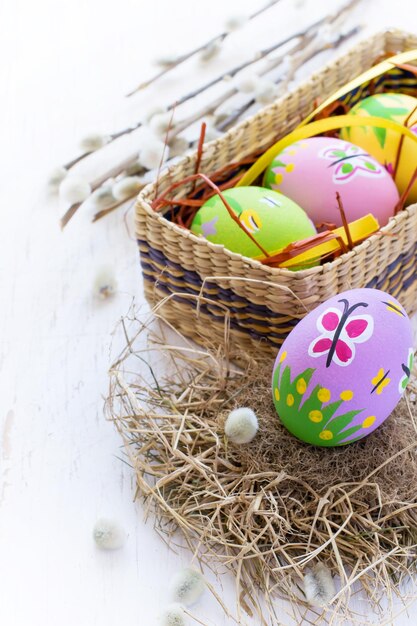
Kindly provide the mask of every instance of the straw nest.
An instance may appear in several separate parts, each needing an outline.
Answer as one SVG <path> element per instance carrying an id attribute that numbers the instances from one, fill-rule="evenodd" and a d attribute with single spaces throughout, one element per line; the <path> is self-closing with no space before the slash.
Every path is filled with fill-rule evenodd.
<path id="1" fill-rule="evenodd" d="M 272 403 L 270 385 L 272 361 L 263 357 L 255 359 L 247 354 L 229 352 L 227 325 L 223 345 L 209 346 L 206 352 L 177 335 L 168 340 L 159 313 L 154 313 L 151 332 L 148 323 L 133 319 L 121 321 L 127 346 L 111 369 L 110 395 L 107 402 L 108 415 L 116 422 L 126 445 L 126 450 L 137 479 L 137 495 L 154 508 L 156 524 L 165 534 L 180 530 L 191 547 L 199 552 L 202 560 L 226 564 L 237 576 L 238 612 L 258 613 L 258 624 L 274 623 L 274 599 L 278 596 L 291 600 L 297 620 L 307 624 L 307 605 L 303 591 L 303 578 L 308 569 L 319 563 L 329 568 L 337 581 L 337 592 L 328 606 L 315 612 L 331 622 L 347 619 L 351 597 L 359 585 L 376 611 L 381 611 L 380 599 L 384 594 L 390 599 L 402 589 L 416 561 L 417 524 L 417 445 L 415 391 L 414 377 L 404 397 L 389 419 L 371 435 L 359 442 L 340 448 L 319 448 L 304 444 L 291 436 L 279 422 Z M 252 443 L 238 446 L 228 441 L 224 433 L 224 423 L 229 411 L 238 406 L 252 406 L 259 418 L 259 431 Z M 369 623 L 355 614 L 355 623 Z"/>

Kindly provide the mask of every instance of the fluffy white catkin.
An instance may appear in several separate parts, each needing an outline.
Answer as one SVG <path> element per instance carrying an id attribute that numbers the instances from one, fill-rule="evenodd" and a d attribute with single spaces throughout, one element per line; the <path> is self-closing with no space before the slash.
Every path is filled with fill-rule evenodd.
<path id="1" fill-rule="evenodd" d="M 91 195 L 89 200 L 96 209 L 101 209 L 106 208 L 110 206 L 115 202 L 115 198 L 112 192 L 112 185 L 103 185 L 94 191 Z"/>
<path id="2" fill-rule="evenodd" d="M 105 518 L 100 518 L 96 523 L 93 530 L 93 537 L 96 544 L 99 548 L 106 550 L 115 550 L 120 548 L 123 546 L 125 539 L 125 533 L 117 521 Z"/>
<path id="3" fill-rule="evenodd" d="M 177 136 L 171 140 L 169 144 L 170 152 L 170 158 L 177 156 L 182 156 L 189 149 L 190 145 L 189 141 L 185 137 Z"/>
<path id="4" fill-rule="evenodd" d="M 113 296 L 117 287 L 117 283 L 114 272 L 113 267 L 109 265 L 99 267 L 93 281 L 93 292 L 95 296 L 103 300 Z"/>
<path id="5" fill-rule="evenodd" d="M 253 410 L 247 407 L 243 407 L 232 410 L 225 421 L 225 434 L 233 443 L 240 444 L 246 444 L 253 440 L 257 433 L 259 425 L 258 424 L 258 420 Z"/>
<path id="6" fill-rule="evenodd" d="M 232 15 L 228 17 L 225 23 L 225 28 L 227 32 L 232 32 L 237 30 L 244 26 L 248 20 L 248 17 L 244 15 L 240 15 L 236 14 L 238 15 Z"/>
<path id="7" fill-rule="evenodd" d="M 162 613 L 159 620 L 159 626 L 186 626 L 186 617 L 183 609 L 181 605 L 177 603 L 172 603 L 165 608 Z"/>
<path id="8" fill-rule="evenodd" d="M 144 124 L 148 124 L 155 115 L 163 114 L 167 112 L 167 109 L 158 105 L 154 105 L 156 106 L 151 107 L 146 113 L 144 117 Z"/>
<path id="9" fill-rule="evenodd" d="M 169 150 L 168 146 L 165 147 L 163 142 L 155 136 L 156 137 L 148 137 L 144 143 L 139 155 L 139 161 L 146 169 L 151 170 L 157 169 L 160 165 L 162 160 L 164 161 L 168 158 Z"/>
<path id="10" fill-rule="evenodd" d="M 58 167 L 51 171 L 47 180 L 47 184 L 50 191 L 53 192 L 57 192 L 61 183 L 67 176 L 68 172 L 64 167 Z"/>
<path id="11" fill-rule="evenodd" d="M 179 62 L 180 58 L 178 55 L 174 55 L 172 54 L 170 55 L 165 55 L 156 57 L 153 62 L 155 65 L 159 66 L 164 69 L 170 68 L 174 66 Z"/>
<path id="12" fill-rule="evenodd" d="M 254 94 L 256 102 L 260 104 L 269 104 L 275 100 L 277 96 L 278 92 L 277 87 L 273 82 L 265 79 L 259 81 L 256 87 Z"/>
<path id="13" fill-rule="evenodd" d="M 236 89 L 242 93 L 251 93 L 255 92 L 261 79 L 256 74 L 252 73 L 247 73 L 242 75 L 238 75 L 234 80 L 234 85 Z"/>
<path id="14" fill-rule="evenodd" d="M 205 589 L 205 582 L 204 578 L 200 572 L 191 568 L 185 568 L 176 573 L 173 578 L 170 586 L 171 596 L 174 602 L 180 603 L 186 606 L 193 604 L 201 597 Z"/>
<path id="15" fill-rule="evenodd" d="M 149 122 L 149 128 L 154 132 L 157 137 L 164 139 L 169 128 L 174 129 L 174 125 L 172 122 L 172 112 L 164 112 L 153 115 Z"/>
<path id="16" fill-rule="evenodd" d="M 132 176 L 128 176 L 121 179 L 115 182 L 112 189 L 112 192 L 116 200 L 123 200 L 131 197 L 138 193 L 142 186 L 142 183 L 139 177 Z"/>
<path id="17" fill-rule="evenodd" d="M 62 180 L 59 189 L 59 194 L 62 200 L 71 204 L 80 203 L 87 199 L 91 192 L 91 187 L 87 180 L 71 175 Z"/>
<path id="18" fill-rule="evenodd" d="M 204 64 L 207 63 L 213 59 L 218 56 L 221 50 L 221 43 L 219 39 L 210 43 L 201 51 L 199 56 L 200 62 Z"/>
<path id="19" fill-rule="evenodd" d="M 79 144 L 81 149 L 87 152 L 92 152 L 99 149 L 104 146 L 107 142 L 107 138 L 105 136 L 98 133 L 90 133 L 82 138 Z"/>
<path id="20" fill-rule="evenodd" d="M 307 600 L 311 605 L 316 606 L 323 607 L 328 605 L 336 592 L 334 582 L 330 571 L 324 564 L 319 563 L 311 570 L 307 572 L 304 577 L 304 592 Z"/>

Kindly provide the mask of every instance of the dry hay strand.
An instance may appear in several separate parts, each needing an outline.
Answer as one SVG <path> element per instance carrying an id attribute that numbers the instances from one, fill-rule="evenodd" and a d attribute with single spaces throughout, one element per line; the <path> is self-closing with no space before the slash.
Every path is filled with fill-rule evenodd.
<path id="1" fill-rule="evenodd" d="M 339 588 L 330 605 L 316 612 L 329 623 L 350 618 L 356 623 L 370 623 L 349 610 L 351 595 L 356 592 L 359 583 L 374 611 L 386 614 L 380 603 L 385 594 L 391 602 L 415 568 L 417 533 L 417 451 L 415 376 L 395 412 L 372 435 L 350 445 L 336 448 L 319 448 L 299 442 L 280 424 L 271 399 L 271 374 L 273 362 L 264 358 L 256 359 L 244 353 L 230 353 L 226 328 L 224 344 L 203 350 L 183 338 L 182 346 L 167 340 L 161 323 L 156 333 L 149 330 L 148 324 L 130 319 L 140 326 L 130 338 L 126 319 L 122 323 L 127 346 L 110 370 L 111 379 L 107 410 L 122 435 L 130 462 L 136 474 L 138 495 L 155 511 L 157 529 L 169 535 L 179 529 L 190 546 L 204 562 L 217 561 L 235 572 L 237 587 L 238 621 L 241 607 L 249 614 L 258 613 L 259 624 L 267 624 L 264 605 L 273 615 L 275 597 L 281 597 L 291 601 L 294 610 L 307 622 L 302 580 L 305 573 L 311 566 L 324 563 L 339 580 Z M 234 445 L 225 436 L 224 423 L 229 411 L 239 406 L 251 406 L 257 413 L 260 429 L 252 444 Z M 158 312 L 153 319 L 162 319 Z"/>

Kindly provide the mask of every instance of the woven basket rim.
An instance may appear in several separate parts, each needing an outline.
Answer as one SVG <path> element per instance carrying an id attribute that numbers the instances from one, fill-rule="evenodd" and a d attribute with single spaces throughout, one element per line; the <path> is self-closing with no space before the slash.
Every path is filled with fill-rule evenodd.
<path id="1" fill-rule="evenodd" d="M 215 244 L 200 236 L 195 235 L 190 231 L 169 220 L 162 214 L 153 210 L 148 198 L 155 193 L 155 189 L 167 180 L 171 179 L 180 165 L 188 165 L 195 161 L 197 152 L 195 149 L 191 154 L 185 156 L 165 170 L 159 178 L 149 183 L 141 190 L 136 199 L 135 206 L 135 218 L 136 220 L 140 211 L 146 211 L 147 215 L 156 220 L 165 228 L 170 229 L 180 237 L 191 239 L 198 246 L 205 247 L 216 253 L 221 252 L 233 260 L 239 260 L 243 265 L 249 265 L 255 269 L 261 269 L 272 277 L 284 276 L 302 279 L 325 273 L 352 258 L 368 246 L 372 245 L 383 236 L 390 236 L 392 230 L 404 221 L 413 213 L 417 211 L 417 203 L 407 207 L 397 214 L 389 219 L 388 223 L 351 250 L 341 255 L 332 261 L 328 261 L 322 265 L 296 271 L 285 268 L 273 267 L 263 264 L 259 261 L 231 251 L 221 244 Z M 362 39 L 312 73 L 302 83 L 303 87 L 313 82 L 327 70 L 333 69 L 343 58 L 346 54 L 361 46 L 369 46 L 370 41 L 394 36 L 413 37 L 413 33 L 396 28 L 389 28 L 375 32 L 370 36 Z M 276 107 L 292 95 L 287 93 L 255 113 L 230 129 L 220 137 L 205 144 L 202 163 L 210 157 L 210 152 L 216 150 L 217 146 L 227 141 L 229 137 L 242 131 L 255 118 L 269 108 Z"/>
<path id="2" fill-rule="evenodd" d="M 215 252 L 221 251 L 232 259 L 239 260 L 244 264 L 248 264 L 257 269 L 261 268 L 272 276 L 276 277 L 282 275 L 295 277 L 296 276 L 307 278 L 317 274 L 324 273 L 358 254 L 365 248 L 371 245 L 383 236 L 390 236 L 391 232 L 399 224 L 406 220 L 409 216 L 417 211 L 417 203 L 409 206 L 396 215 L 390 218 L 389 222 L 384 226 L 380 228 L 378 232 L 372 235 L 357 245 L 351 250 L 341 255 L 335 259 L 318 266 L 296 271 L 285 268 L 278 268 L 269 266 L 261 263 L 261 262 L 231 251 L 226 248 L 221 244 L 215 244 L 202 237 L 198 236 L 174 223 L 154 211 L 151 206 L 144 202 L 140 205 L 138 201 L 135 206 L 137 210 L 145 208 L 167 228 L 171 229 L 180 236 L 190 238 L 198 245 L 205 246 Z"/>

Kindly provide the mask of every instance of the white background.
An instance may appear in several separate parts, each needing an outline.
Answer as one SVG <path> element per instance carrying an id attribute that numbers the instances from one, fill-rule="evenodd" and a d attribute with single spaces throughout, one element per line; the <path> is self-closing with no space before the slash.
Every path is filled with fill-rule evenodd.
<path id="1" fill-rule="evenodd" d="M 190 558 L 170 551 L 153 530 L 151 521 L 145 525 L 141 505 L 132 503 L 134 483 L 130 469 L 119 460 L 121 441 L 113 426 L 105 421 L 102 410 L 110 358 L 111 333 L 118 319 L 127 312 L 133 297 L 142 302 L 142 287 L 135 243 L 129 238 L 123 218 L 124 208 L 93 226 L 89 210 L 81 211 L 62 234 L 58 220 L 65 207 L 45 196 L 44 183 L 50 169 L 77 154 L 77 140 L 89 130 L 112 131 L 140 118 L 154 103 L 168 103 L 189 86 L 206 80 L 228 64 L 232 67 L 248 53 L 276 40 L 337 3 L 308 1 L 302 13 L 295 14 L 287 0 L 253 26 L 231 37 L 221 57 L 206 70 L 193 62 L 145 93 L 127 101 L 122 95 L 153 72 L 151 60 L 159 54 L 185 51 L 220 31 L 226 15 L 251 12 L 263 5 L 262 0 L 150 0 L 120 0 L 113 2 L 98 0 L 1 0 L 0 5 L 0 140 L 2 157 L 0 175 L 1 212 L 0 241 L 0 419 L 0 624 L 7 626 L 139 626 L 153 626 L 160 608 L 167 600 L 167 586 L 173 573 Z M 375 30 L 381 26 L 402 26 L 417 33 L 416 2 L 363 0 L 359 13 L 367 29 Z M 129 535 L 124 549 L 114 554 L 98 552 L 91 539 L 92 526 L 100 514 L 118 518 Z M 119 288 L 114 299 L 100 303 L 93 297 L 92 280 L 104 260 L 114 266 Z M 193 612 L 205 623 L 220 626 L 231 623 L 208 593 Z M 233 581 L 226 576 L 215 586 L 233 612 Z M 403 614 L 395 624 L 415 624 L 415 618 Z M 282 623 L 290 623 L 284 610 L 280 611 Z"/>

